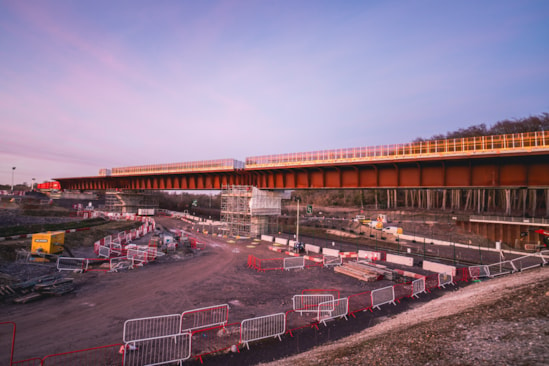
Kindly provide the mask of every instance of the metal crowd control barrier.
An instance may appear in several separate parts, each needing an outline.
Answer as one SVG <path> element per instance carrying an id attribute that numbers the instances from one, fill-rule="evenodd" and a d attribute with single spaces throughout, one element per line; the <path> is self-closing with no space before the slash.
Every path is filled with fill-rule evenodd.
<path id="1" fill-rule="evenodd" d="M 292 257 L 288 258 L 284 258 L 284 261 L 283 266 L 284 270 L 297 269 L 304 269 L 305 265 L 305 261 L 304 257 Z"/>
<path id="2" fill-rule="evenodd" d="M 320 303 L 328 301 L 334 301 L 334 296 L 330 294 L 317 294 L 315 295 L 294 295 L 292 299 L 293 303 L 293 311 L 301 313 L 299 314 L 310 312 L 317 312 L 318 306 Z"/>
<path id="3" fill-rule="evenodd" d="M 147 257 L 148 251 L 144 251 L 136 249 L 128 249 L 127 254 L 127 258 L 131 259 L 133 262 L 134 267 L 136 265 L 143 264 L 147 262 Z"/>
<path id="4" fill-rule="evenodd" d="M 191 340 L 192 348 L 191 350 L 192 356 L 198 359 L 202 362 L 202 357 L 214 353 L 230 349 L 234 346 L 238 352 L 241 341 L 240 337 L 241 333 L 241 323 L 232 323 L 214 327 L 203 329 L 193 331 Z"/>
<path id="5" fill-rule="evenodd" d="M 165 364 L 185 361 L 191 357 L 191 333 L 183 333 L 174 335 L 144 339 L 139 340 L 134 342 L 135 348 L 126 347 L 124 353 L 124 366 L 148 366 Z"/>
<path id="6" fill-rule="evenodd" d="M 323 263 L 324 267 L 335 266 L 340 266 L 342 263 L 342 259 L 340 256 L 336 257 L 330 256 L 324 256 L 323 259 Z"/>
<path id="7" fill-rule="evenodd" d="M 110 258 L 111 252 L 111 251 L 110 247 L 106 246 L 100 246 L 99 245 L 98 256 L 106 258 Z"/>
<path id="8" fill-rule="evenodd" d="M 123 331 L 123 342 L 127 344 L 128 343 L 138 341 L 138 340 L 149 339 L 172 335 L 176 335 L 180 333 L 180 314 L 172 314 L 170 315 L 159 316 L 131 319 L 125 321 Z"/>
<path id="9" fill-rule="evenodd" d="M 490 277 L 494 277 L 502 275 L 509 274 L 516 272 L 517 270 L 512 261 L 502 261 L 504 262 L 494 263 L 496 264 L 487 265 Z"/>
<path id="10" fill-rule="evenodd" d="M 198 329 L 219 326 L 223 326 L 227 324 L 228 320 L 229 307 L 228 304 L 223 304 L 186 311 L 181 314 L 180 323 L 180 332 L 191 332 Z"/>
<path id="11" fill-rule="evenodd" d="M 339 318 L 345 318 L 347 321 L 348 305 L 348 298 L 340 298 L 329 301 L 320 303 L 318 306 L 318 321 L 323 323 L 326 327 L 326 322 L 329 320 Z"/>
<path id="12" fill-rule="evenodd" d="M 375 309 L 375 308 L 380 309 L 380 306 L 385 304 L 390 303 L 396 306 L 393 286 L 389 286 L 371 291 L 372 301 L 372 308 Z"/>
<path id="13" fill-rule="evenodd" d="M 425 280 L 423 279 L 419 279 L 412 281 L 412 296 L 416 298 L 420 298 L 419 297 L 418 295 L 422 293 L 426 293 L 425 284 Z"/>
<path id="14" fill-rule="evenodd" d="M 86 271 L 88 267 L 88 262 L 86 258 L 61 257 L 58 257 L 57 262 L 57 271 L 63 271 L 82 272 Z"/>
<path id="15" fill-rule="evenodd" d="M 438 287 L 446 288 L 444 287 L 447 285 L 454 285 L 454 283 L 452 275 L 448 273 L 439 273 L 438 276 Z"/>
<path id="16" fill-rule="evenodd" d="M 276 337 L 281 341 L 281 336 L 286 332 L 286 318 L 284 313 L 279 313 L 270 315 L 248 319 L 242 321 L 241 326 L 241 341 L 249 350 L 249 342 L 251 342 L 267 338 Z"/>
<path id="17" fill-rule="evenodd" d="M 350 295 L 348 298 L 348 311 L 349 315 L 355 316 L 354 314 L 361 311 L 365 311 L 369 310 L 372 311 L 372 300 L 371 291 L 367 291 L 361 293 Z"/>
<path id="18" fill-rule="evenodd" d="M 543 257 L 540 255 L 527 255 L 511 260 L 511 261 L 517 270 L 518 271 L 526 270 L 529 269 L 541 266 L 544 264 Z"/>
<path id="19" fill-rule="evenodd" d="M 113 366 L 124 366 L 123 355 L 118 352 L 122 344 L 115 344 L 112 345 L 62 353 L 45 356 L 42 360 L 42 366 L 72 366 L 76 365 L 83 366 L 106 365 Z"/>
<path id="20" fill-rule="evenodd" d="M 481 265 L 477 266 L 470 266 L 469 269 L 469 274 L 470 278 L 475 279 L 486 277 L 489 277 L 490 273 L 489 272 L 488 266 L 484 265 Z"/>

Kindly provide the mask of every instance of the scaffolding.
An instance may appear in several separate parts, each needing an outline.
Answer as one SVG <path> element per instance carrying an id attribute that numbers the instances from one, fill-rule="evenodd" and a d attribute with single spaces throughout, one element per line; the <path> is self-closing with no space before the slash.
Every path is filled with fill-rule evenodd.
<path id="1" fill-rule="evenodd" d="M 275 192 L 260 190 L 253 186 L 239 185 L 232 185 L 228 186 L 224 186 L 221 196 L 221 221 L 227 224 L 228 235 L 233 236 L 256 237 L 262 234 L 273 232 L 276 225 L 276 218 L 281 214 L 281 200 L 290 195 L 283 192 Z"/>

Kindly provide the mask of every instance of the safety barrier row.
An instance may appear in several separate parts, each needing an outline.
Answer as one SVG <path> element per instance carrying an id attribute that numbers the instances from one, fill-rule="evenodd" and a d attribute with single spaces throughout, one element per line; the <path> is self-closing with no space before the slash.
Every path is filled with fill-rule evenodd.
<path id="1" fill-rule="evenodd" d="M 491 278 L 499 276 L 546 265 L 549 261 L 549 250 L 543 250 L 537 253 L 523 256 L 510 260 L 506 260 L 493 264 L 472 266 L 468 267 L 469 275 L 472 279 L 487 278 Z"/>
<path id="2" fill-rule="evenodd" d="M 319 323 L 325 324 L 329 320 L 351 316 L 356 317 L 356 313 L 364 311 L 372 312 L 387 304 L 395 305 L 405 298 L 417 298 L 420 294 L 461 281 L 499 275 L 499 271 L 492 272 L 494 265 L 482 265 L 456 269 L 456 276 L 436 273 L 414 281 L 355 294 L 342 298 L 337 289 L 321 289 L 303 290 L 301 294 L 292 298 L 293 308 L 285 313 L 280 313 L 244 320 L 240 323 L 228 324 L 228 305 L 224 304 L 206 308 L 192 310 L 181 314 L 158 317 L 135 319 L 125 322 L 123 353 L 125 365 L 133 365 L 158 364 L 181 361 L 193 357 L 201 360 L 205 355 L 235 347 L 244 344 L 248 349 L 250 342 L 273 337 L 281 340 L 281 334 L 293 334 L 296 330 L 308 327 L 318 328 Z M 83 350 L 14 362 L 9 365 L 27 365 L 120 364 L 119 354 L 113 352 L 120 344 Z M 544 251 L 535 256 L 543 266 L 549 258 L 549 251 Z M 525 258 L 512 262 L 517 269 L 516 263 L 525 263 Z M 12 355 L 15 336 L 15 325 L 13 325 Z M 104 362 L 108 358 L 113 360 L 108 363 Z"/>

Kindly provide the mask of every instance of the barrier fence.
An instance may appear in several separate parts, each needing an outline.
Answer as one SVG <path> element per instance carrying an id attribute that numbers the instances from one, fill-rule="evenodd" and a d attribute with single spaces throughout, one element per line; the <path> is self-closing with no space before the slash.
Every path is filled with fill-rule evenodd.
<path id="1" fill-rule="evenodd" d="M 284 270 L 299 269 L 304 269 L 305 265 L 305 261 L 304 257 L 291 257 L 289 258 L 284 258 L 283 266 Z"/>
<path id="2" fill-rule="evenodd" d="M 214 327 L 197 330 L 193 331 L 191 340 L 192 348 L 191 350 L 192 356 L 198 359 L 202 362 L 202 358 L 207 355 L 230 349 L 234 346 L 238 352 L 241 341 L 241 323 L 232 323 Z"/>
<path id="3" fill-rule="evenodd" d="M 400 299 L 412 297 L 413 295 L 413 285 L 412 281 L 407 283 L 403 283 L 394 285 L 394 293 L 395 301 L 399 302 L 400 304 Z"/>
<path id="4" fill-rule="evenodd" d="M 372 303 L 372 308 L 375 309 L 375 308 L 380 309 L 380 306 L 386 304 L 390 303 L 391 304 L 396 305 L 395 300 L 394 286 L 390 286 L 371 291 Z"/>
<path id="5" fill-rule="evenodd" d="M 419 298 L 418 294 L 424 293 L 426 292 L 425 285 L 425 280 L 423 279 L 417 279 L 413 281 L 412 282 L 412 297 Z"/>
<path id="6" fill-rule="evenodd" d="M 519 270 L 517 263 L 528 264 L 529 269 L 533 262 L 540 266 L 547 263 L 549 250 L 534 255 L 535 259 L 521 258 L 494 264 L 460 268 L 456 269 L 456 275 L 436 273 L 408 283 L 398 284 L 356 294 L 341 299 L 338 289 L 304 289 L 301 294 L 292 296 L 293 309 L 289 311 L 245 320 L 240 323 L 227 324 L 229 308 L 227 304 L 213 306 L 165 316 L 133 319 L 124 323 L 123 344 L 119 344 L 51 355 L 41 358 L 13 361 L 13 352 L 15 337 L 15 324 L 10 322 L 0 323 L 0 330 L 13 327 L 13 335 L 7 345 L 8 351 L 1 352 L 0 356 L 9 357 L 9 365 L 27 366 L 102 365 L 156 365 L 183 361 L 192 357 L 202 360 L 203 356 L 235 347 L 237 351 L 242 342 L 249 350 L 249 343 L 268 338 L 281 338 L 282 333 L 292 335 L 296 330 L 309 327 L 318 328 L 319 321 L 325 324 L 329 320 L 354 316 L 357 312 L 377 309 L 386 304 L 394 304 L 405 298 L 417 298 L 421 293 L 461 281 L 498 276 L 503 271 L 498 268 L 505 268 L 508 273 Z M 257 258 L 249 257 L 248 264 L 252 266 Z"/>
<path id="7" fill-rule="evenodd" d="M 150 339 L 172 335 L 176 335 L 180 333 L 180 322 L 181 314 L 172 314 L 170 315 L 160 316 L 132 319 L 125 321 L 123 331 L 123 343 L 132 343 L 139 340 Z"/>
<path id="8" fill-rule="evenodd" d="M 438 276 L 438 287 L 441 288 L 445 288 L 446 285 L 454 285 L 454 282 L 453 277 L 451 274 L 447 273 L 439 273 Z"/>
<path id="9" fill-rule="evenodd" d="M 318 306 L 320 303 L 328 301 L 334 301 L 334 296 L 330 294 L 316 294 L 314 295 L 294 295 L 292 299 L 293 306 L 293 310 L 301 314 L 309 312 L 317 312 Z"/>
<path id="10" fill-rule="evenodd" d="M 242 321 L 241 326 L 241 341 L 249 350 L 249 342 L 251 342 L 267 338 L 276 337 L 281 341 L 281 337 L 286 331 L 286 318 L 284 313 L 280 313 L 248 319 Z"/>
<path id="11" fill-rule="evenodd" d="M 345 318 L 347 321 L 348 307 L 348 298 L 340 298 L 329 301 L 323 302 L 318 305 L 318 314 L 317 318 L 319 322 L 323 323 L 325 325 L 328 320 L 340 318 Z"/>
<path id="12" fill-rule="evenodd" d="M 185 361 L 191 357 L 191 333 L 183 333 L 179 334 L 138 340 L 133 343 L 135 347 L 125 347 L 124 358 L 124 366 L 135 366 L 158 365 Z"/>
<path id="13" fill-rule="evenodd" d="M 223 326 L 227 324 L 228 320 L 229 307 L 228 304 L 224 304 L 182 312 L 180 320 L 180 328 L 181 332 L 191 332 L 198 329 L 219 326 Z"/>
<path id="14" fill-rule="evenodd" d="M 57 270 L 60 271 L 85 272 L 88 268 L 88 260 L 85 258 L 61 257 L 57 257 Z"/>
<path id="15" fill-rule="evenodd" d="M 361 293 L 350 295 L 348 298 L 348 309 L 349 315 L 355 317 L 355 313 L 363 311 L 368 311 L 366 310 L 372 311 L 372 302 L 371 291 L 366 291 Z"/>

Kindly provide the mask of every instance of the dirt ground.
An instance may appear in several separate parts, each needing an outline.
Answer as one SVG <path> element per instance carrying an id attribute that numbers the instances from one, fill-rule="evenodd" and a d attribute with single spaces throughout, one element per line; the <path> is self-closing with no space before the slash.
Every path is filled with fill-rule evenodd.
<path id="1" fill-rule="evenodd" d="M 261 258 L 274 258 L 282 255 L 268 250 L 266 243 L 230 240 L 198 235 L 206 245 L 206 250 L 190 254 L 180 251 L 134 270 L 117 273 L 90 272 L 70 275 L 78 286 L 75 292 L 59 297 L 52 297 L 21 305 L 11 304 L 8 300 L 0 304 L 0 321 L 14 321 L 17 325 L 14 361 L 56 353 L 122 342 L 123 323 L 129 319 L 171 314 L 218 304 L 230 304 L 229 324 L 249 318 L 283 312 L 292 309 L 292 296 L 306 289 L 338 289 L 342 297 L 393 284 L 388 281 L 367 283 L 335 273 L 332 269 L 314 268 L 298 271 L 274 271 L 259 273 L 246 266 L 249 253 Z M 276 364 L 284 364 L 281 358 L 301 353 L 323 344 L 350 337 L 338 342 L 344 347 L 332 346 L 315 350 L 287 363 L 307 365 L 312 364 L 395 364 L 395 357 L 405 357 L 396 364 L 468 365 L 483 364 L 543 364 L 547 361 L 549 292 L 549 271 L 545 268 L 450 290 L 436 290 L 415 300 L 405 299 L 398 306 L 386 305 L 373 313 L 359 313 L 356 319 L 339 320 L 317 329 L 305 329 L 296 333 L 294 337 L 283 336 L 282 341 L 272 340 L 252 343 L 250 351 L 244 349 L 239 353 L 204 358 L 205 364 L 250 365 L 276 360 Z M 502 356 L 503 363 L 480 360 L 478 355 L 482 345 L 498 344 L 512 333 L 512 329 L 525 332 L 514 345 L 515 354 L 528 353 L 527 363 L 517 363 L 506 354 Z M 158 217 L 156 221 L 167 229 L 184 228 L 183 222 Z M 81 256 L 93 257 L 91 247 L 73 248 Z M 52 271 L 52 265 L 28 265 L 45 272 Z M 529 316 L 515 320 L 503 310 L 512 314 L 523 313 Z M 465 355 L 463 359 L 446 356 L 449 351 Z M 525 289 L 530 292 L 520 297 L 510 295 Z M 452 312 L 458 312 L 456 323 L 451 323 Z M 10 270 L 10 264 L 2 263 L 0 270 Z M 458 298 L 447 302 L 445 293 Z M 504 307 L 502 311 L 492 312 L 498 306 Z M 486 322 L 492 315 L 497 317 Z M 496 318 L 502 313 L 503 319 Z M 470 289 L 478 289 L 469 294 Z"/>

